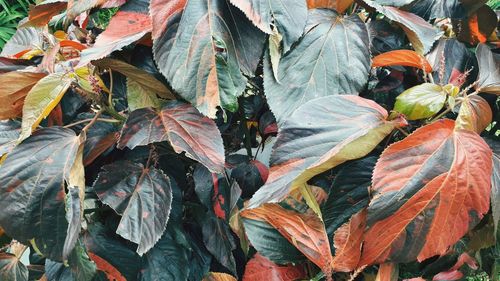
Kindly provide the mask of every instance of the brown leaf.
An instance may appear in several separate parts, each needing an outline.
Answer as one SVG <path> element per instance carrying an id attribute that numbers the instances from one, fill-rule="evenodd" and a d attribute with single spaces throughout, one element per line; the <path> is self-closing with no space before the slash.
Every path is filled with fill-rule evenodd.
<path id="1" fill-rule="evenodd" d="M 366 223 L 366 210 L 362 210 L 362 211 L 352 216 L 350 220 L 335 231 L 333 239 L 334 239 L 335 253 L 332 264 L 334 270 L 341 272 L 348 272 L 356 270 L 360 259 L 361 253 L 361 244 L 363 239 L 363 235 Z"/>
<path id="2" fill-rule="evenodd" d="M 340 13 L 342 13 L 355 1 L 353 0 L 307 0 L 308 9 L 323 8 L 333 9 Z"/>
<path id="3" fill-rule="evenodd" d="M 33 86 L 41 79 L 47 75 L 43 73 L 21 72 L 8 72 L 0 75 L 0 96 L 0 119 L 6 119 L 20 117 L 22 113 L 23 103 L 24 105 L 24 99 Z"/>
<path id="4" fill-rule="evenodd" d="M 215 272 L 210 272 L 208 276 L 204 277 L 202 281 L 237 281 L 237 279 L 231 275 L 225 273 Z"/>

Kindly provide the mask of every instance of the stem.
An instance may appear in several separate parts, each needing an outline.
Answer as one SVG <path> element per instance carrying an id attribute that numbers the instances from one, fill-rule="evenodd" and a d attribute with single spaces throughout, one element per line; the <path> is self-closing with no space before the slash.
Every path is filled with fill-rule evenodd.
<path id="1" fill-rule="evenodd" d="M 107 69 L 109 70 L 110 80 L 110 90 L 108 96 L 108 102 L 110 107 L 113 107 L 112 97 L 113 89 L 113 73 L 111 69 Z"/>
<path id="2" fill-rule="evenodd" d="M 97 122 L 98 117 L 102 114 L 103 110 L 102 108 L 101 110 L 99 110 L 87 125 L 81 130 L 83 134 L 84 132 L 86 133 L 91 126 L 96 122 Z"/>
<path id="3" fill-rule="evenodd" d="M 427 73 L 427 76 L 430 82 L 430 83 L 434 84 L 435 82 L 434 81 L 434 77 L 433 79 L 432 73 Z"/>
<path id="4" fill-rule="evenodd" d="M 90 119 L 86 119 L 75 122 L 64 126 L 64 128 L 68 128 L 84 123 L 89 122 L 93 120 L 93 118 L 88 118 Z M 121 122 L 121 121 L 113 119 L 98 118 L 97 121 L 102 122 L 117 123 Z"/>
<path id="5" fill-rule="evenodd" d="M 118 113 L 113 107 L 105 106 L 103 106 L 104 111 L 108 114 L 110 115 L 117 120 L 118 120 L 122 122 L 126 120 L 126 118 Z"/>
<path id="6" fill-rule="evenodd" d="M 407 133 L 407 132 L 400 128 L 397 128 L 397 130 L 407 137 L 408 136 L 410 135 Z"/>

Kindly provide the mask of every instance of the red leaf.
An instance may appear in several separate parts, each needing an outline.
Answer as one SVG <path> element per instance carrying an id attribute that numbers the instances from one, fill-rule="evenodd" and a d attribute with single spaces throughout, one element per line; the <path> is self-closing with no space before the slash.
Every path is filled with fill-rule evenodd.
<path id="1" fill-rule="evenodd" d="M 474 227 L 488 210 L 491 190 L 492 153 L 489 147 L 477 133 L 464 130 L 454 130 L 455 122 L 445 119 L 433 123 L 417 130 L 407 138 L 388 147 L 381 156 L 374 170 L 372 190 L 373 198 L 368 208 L 367 227 L 360 265 L 364 265 L 383 262 L 387 260 L 405 262 L 417 259 L 419 262 L 435 255 L 442 255 L 466 233 L 470 227 Z"/>
<path id="2" fill-rule="evenodd" d="M 426 58 L 411 50 L 394 50 L 379 55 L 373 58 L 372 67 L 392 66 L 396 65 L 409 66 L 418 68 L 423 70 L 428 73 L 432 72 L 432 68 Z"/>
<path id="3" fill-rule="evenodd" d="M 43 26 L 49 23 L 53 16 L 57 15 L 67 7 L 67 2 L 63 1 L 58 2 L 51 2 L 30 7 L 29 16 L 29 21 L 24 25 L 37 26 Z"/>
<path id="4" fill-rule="evenodd" d="M 340 13 L 342 13 L 355 1 L 353 0 L 307 0 L 308 9 L 323 8 L 333 9 Z"/>
<path id="5" fill-rule="evenodd" d="M 287 210 L 276 204 L 265 204 L 258 208 L 248 209 L 241 212 L 241 217 L 257 220 L 264 220 L 274 227 L 284 237 L 324 272 L 326 276 L 330 276 L 332 271 L 332 259 L 329 241 L 323 223 L 316 215 L 304 214 L 289 210 Z"/>
<path id="6" fill-rule="evenodd" d="M 105 260 L 95 254 L 91 252 L 88 252 L 89 257 L 95 262 L 97 269 L 104 272 L 109 280 L 112 281 L 127 281 L 117 269 Z"/>
<path id="7" fill-rule="evenodd" d="M 260 281 L 264 280 L 271 281 L 291 281 L 305 279 L 307 278 L 307 274 L 302 266 L 295 266 L 291 265 L 281 266 L 274 263 L 268 259 L 257 253 L 247 264 L 245 270 L 243 277 L 243 281 Z"/>
<path id="8" fill-rule="evenodd" d="M 397 281 L 399 272 L 397 265 L 393 263 L 384 263 L 379 266 L 379 269 L 375 281 Z"/>
<path id="9" fill-rule="evenodd" d="M 334 234 L 335 255 L 332 263 L 334 271 L 345 272 L 354 271 L 357 267 L 361 254 L 361 244 L 363 239 L 363 235 L 366 222 L 366 210 L 362 210 L 362 211 L 352 216 L 350 220 L 339 228 L 338 228 Z"/>
<path id="10" fill-rule="evenodd" d="M 170 21 L 175 17 L 181 15 L 188 0 L 151 0 L 150 5 L 150 11 L 153 25 L 152 26 L 152 36 L 153 40 L 161 36 L 166 30 Z"/>

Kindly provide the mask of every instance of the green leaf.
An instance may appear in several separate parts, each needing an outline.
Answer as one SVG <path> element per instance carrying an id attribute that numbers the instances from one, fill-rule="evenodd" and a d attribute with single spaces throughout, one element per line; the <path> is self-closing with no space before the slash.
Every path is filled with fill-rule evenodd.
<path id="1" fill-rule="evenodd" d="M 12 254 L 6 253 L 0 253 L 0 280 L 17 281 L 28 281 L 28 277 L 29 273 L 26 267 L 19 259 L 19 258 Z"/>
<path id="2" fill-rule="evenodd" d="M 301 0 L 278 0 L 274 1 L 262 0 L 230 0 L 230 2 L 244 12 L 245 14 L 252 22 L 256 26 L 264 32 L 268 34 L 274 33 L 271 28 L 271 25 L 274 24 L 278 31 L 283 37 L 283 54 L 289 51 L 293 43 L 295 43 L 301 36 L 305 26 L 307 18 L 307 6 L 305 1 Z"/>
<path id="3" fill-rule="evenodd" d="M 203 114 L 212 118 L 216 116 L 218 106 L 233 112 L 238 108 L 237 97 L 243 93 L 247 80 L 240 70 L 247 75 L 252 76 L 256 68 L 263 49 L 265 37 L 244 15 L 240 10 L 232 6 L 225 0 L 203 1 L 192 1 L 180 0 L 176 1 L 154 0 L 150 4 L 153 21 L 153 46 L 154 56 L 160 70 L 165 76 L 175 90 L 185 99 L 190 102 Z M 176 3 L 177 9 L 169 9 L 169 2 Z"/>
<path id="4" fill-rule="evenodd" d="M 141 281 L 172 280 L 187 280 L 191 266 L 186 266 L 190 264 L 189 253 L 188 249 L 183 245 L 177 242 L 175 238 L 175 232 L 169 227 L 159 242 L 145 256 L 145 260 L 144 267 L 141 271 Z"/>
<path id="5" fill-rule="evenodd" d="M 271 66 L 271 58 L 268 52 L 264 57 L 264 82 L 265 92 L 269 105 L 277 120 L 281 122 L 301 105 L 310 100 L 319 97 L 342 94 L 356 94 L 367 84 L 370 67 L 369 38 L 367 29 L 363 21 L 357 15 L 343 17 L 333 11 L 324 9 L 309 10 L 309 17 L 304 36 L 291 51 L 281 58 L 278 66 Z M 273 74 L 273 67 L 277 69 L 277 78 Z"/>
<path id="6" fill-rule="evenodd" d="M 413 87 L 406 90 L 397 97 L 394 110 L 405 115 L 407 119 L 412 120 L 424 119 L 432 116 L 439 112 L 443 107 L 446 101 L 447 96 L 440 85 L 429 83 L 425 83 Z"/>
<path id="7" fill-rule="evenodd" d="M 66 235 L 67 224 L 65 216 L 64 192 L 65 180 L 68 181 L 71 168 L 74 163 L 80 140 L 72 130 L 58 127 L 39 129 L 34 135 L 27 139 L 15 148 L 8 156 L 0 169 L 0 204 L 2 208 L 0 215 L 0 224 L 7 234 L 25 244 L 30 241 L 35 244 L 39 251 L 49 258 L 55 260 L 62 260 L 62 249 Z"/>
<path id="8" fill-rule="evenodd" d="M 20 142 L 30 136 L 33 130 L 35 130 L 42 120 L 47 117 L 60 101 L 72 82 L 72 79 L 63 73 L 53 73 L 41 79 L 30 91 L 27 95 L 24 101 L 21 134 L 19 140 Z"/>
<path id="9" fill-rule="evenodd" d="M 0 157 L 9 152 L 15 147 L 18 138 L 20 133 L 21 123 L 15 120 L 5 120 L 0 122 Z"/>
<path id="10" fill-rule="evenodd" d="M 344 95 L 342 96 L 329 96 L 315 99 L 304 104 L 291 115 L 284 123 L 280 130 L 270 161 L 270 172 L 266 184 L 257 191 L 249 202 L 249 207 L 252 208 L 267 202 L 277 202 L 286 197 L 290 190 L 301 186 L 314 176 L 339 165 L 347 161 L 363 157 L 373 150 L 392 130 L 401 125 L 405 124 L 404 120 L 398 119 L 387 122 L 387 111 L 374 102 L 357 96 Z"/>
<path id="11" fill-rule="evenodd" d="M 130 111 L 133 111 L 137 109 L 149 107 L 158 108 L 160 107 L 160 101 L 156 95 L 156 93 L 141 86 L 141 84 L 136 82 L 137 81 L 127 78 L 127 99 Z"/>
<path id="12" fill-rule="evenodd" d="M 48 280 L 55 281 L 68 281 L 72 280 L 77 281 L 92 281 L 96 273 L 96 264 L 91 260 L 86 252 L 85 248 L 79 242 L 69 256 L 68 266 L 62 263 L 57 262 L 47 259 L 45 265 L 45 269 Z"/>
<path id="13" fill-rule="evenodd" d="M 172 198 L 172 192 L 169 179 L 162 171 L 152 167 L 145 167 L 141 164 L 134 163 L 126 161 L 118 161 L 103 167 L 93 187 L 94 190 L 101 201 L 106 204 L 122 216 L 116 232 L 124 238 L 138 244 L 137 253 L 142 255 L 150 250 L 157 242 L 161 237 L 166 228 L 170 213 Z"/>
<path id="14" fill-rule="evenodd" d="M 237 246 L 229 226 L 226 222 L 209 213 L 208 212 L 200 222 L 202 228 L 203 238 L 206 247 L 219 263 L 236 275 L 236 262 L 232 252 Z"/>

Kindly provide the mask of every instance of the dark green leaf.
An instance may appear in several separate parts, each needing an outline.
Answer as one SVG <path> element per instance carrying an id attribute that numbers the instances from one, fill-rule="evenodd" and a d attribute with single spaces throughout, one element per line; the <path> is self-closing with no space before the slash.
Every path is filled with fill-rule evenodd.
<path id="1" fill-rule="evenodd" d="M 500 70 L 498 66 L 500 63 L 500 55 L 491 51 L 487 45 L 483 44 L 479 44 L 476 51 L 476 54 L 479 66 L 479 82 L 478 86 L 480 90 L 484 92 L 493 93 L 499 95 L 500 93 Z"/>
<path id="2" fill-rule="evenodd" d="M 68 193 L 66 197 L 66 218 L 68 223 L 68 227 L 66 237 L 63 248 L 63 260 L 66 261 L 70 254 L 73 250 L 75 246 L 80 233 L 81 227 L 82 216 L 81 212 L 82 208 L 79 193 L 79 187 L 71 187 L 68 189 Z"/>
<path id="3" fill-rule="evenodd" d="M 46 257 L 56 260 L 61 260 L 67 225 L 64 208 L 64 180 L 68 179 L 70 170 L 74 162 L 79 144 L 79 139 L 72 130 L 58 127 L 52 127 L 39 130 L 31 137 L 25 140 L 10 153 L 0 169 L 0 204 L 3 208 L 0 214 L 0 224 L 10 236 L 24 243 L 33 239 L 39 249 Z"/>
<path id="4" fill-rule="evenodd" d="M 217 261 L 233 273 L 236 274 L 236 263 L 232 251 L 236 249 L 236 243 L 233 238 L 231 230 L 226 222 L 209 213 L 204 216 L 204 219 L 200 221 L 202 226 L 203 240 L 208 251 L 214 256 Z"/>
<path id="5" fill-rule="evenodd" d="M 140 256 L 145 253 L 153 247 L 163 234 L 167 224 L 170 212 L 172 200 L 172 193 L 169 179 L 162 171 L 152 167 L 145 167 L 141 164 L 134 163 L 126 161 L 118 161 L 103 167 L 93 187 L 94 190 L 101 201 L 109 206 L 123 216 L 116 232 L 124 238 L 138 244 L 137 252 Z"/>
<path id="6" fill-rule="evenodd" d="M 310 10 L 307 25 L 303 37 L 294 49 L 284 56 L 279 63 L 278 71 L 278 77 L 273 76 L 268 54 L 265 58 L 264 79 L 265 93 L 272 111 L 280 123 L 300 106 L 311 99 L 330 95 L 347 94 L 357 94 L 366 84 L 370 67 L 369 40 L 367 28 L 362 20 L 356 15 L 345 17 L 340 16 L 334 11 L 322 9 Z"/>
<path id="7" fill-rule="evenodd" d="M 20 121 L 12 120 L 7 120 L 3 121 L 0 121 L 0 156 L 5 154 L 11 151 L 15 146 L 20 133 L 21 125 Z"/>
<path id="8" fill-rule="evenodd" d="M 203 114 L 212 118 L 216 117 L 217 106 L 234 112 L 237 108 L 237 97 L 242 94 L 246 84 L 246 79 L 240 71 L 248 75 L 253 75 L 263 48 L 264 36 L 244 15 L 241 11 L 229 4 L 229 0 L 197 1 L 176 0 L 178 1 L 153 0 L 150 6 L 153 22 L 154 55 L 160 70 L 166 77 L 174 89 L 185 99 L 190 102 Z M 176 5 L 177 10 L 169 6 Z"/>
<path id="9" fill-rule="evenodd" d="M 8 281 L 28 281 L 28 270 L 24 264 L 19 260 L 19 258 L 12 254 L 6 253 L 0 253 L 0 279 Z"/>
<path id="10" fill-rule="evenodd" d="M 188 104 L 176 101 L 165 104 L 159 111 L 149 108 L 145 108 L 134 111 L 129 116 L 122 130 L 118 146 L 121 149 L 125 147 L 132 149 L 137 146 L 150 144 L 156 142 L 169 141 L 172 146 L 177 153 L 185 152 L 187 156 L 201 163 L 214 172 L 223 173 L 224 161 L 224 148 L 222 139 L 215 123 L 210 119 L 200 114 L 195 108 Z"/>

